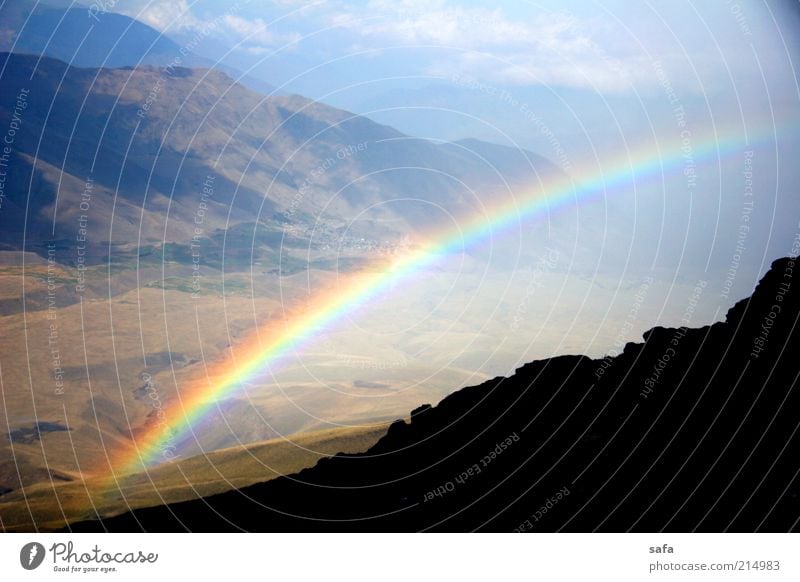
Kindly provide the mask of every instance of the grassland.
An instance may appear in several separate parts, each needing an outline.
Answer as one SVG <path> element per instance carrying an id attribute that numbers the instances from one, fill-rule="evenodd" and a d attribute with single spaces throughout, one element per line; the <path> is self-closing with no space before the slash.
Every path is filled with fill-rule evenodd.
<path id="1" fill-rule="evenodd" d="M 146 472 L 115 475 L 89 474 L 61 474 L 61 478 L 42 482 L 0 497 L 0 517 L 3 531 L 50 531 L 61 528 L 73 521 L 114 515 L 129 509 L 187 500 L 265 481 L 312 466 L 322 457 L 340 452 L 351 453 L 365 451 L 385 433 L 386 426 L 377 425 L 370 427 L 347 428 L 319 431 L 214 451 L 208 454 L 158 466 Z"/>

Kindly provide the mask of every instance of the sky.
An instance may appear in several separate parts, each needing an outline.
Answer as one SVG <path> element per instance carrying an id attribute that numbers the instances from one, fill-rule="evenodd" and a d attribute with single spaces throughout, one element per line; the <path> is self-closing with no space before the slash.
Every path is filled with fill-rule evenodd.
<path id="1" fill-rule="evenodd" d="M 135 17 L 168 34 L 181 36 L 213 27 L 214 37 L 233 49 L 228 58 L 246 64 L 292 57 L 316 66 L 330 59 L 357 58 L 366 77 L 396 72 L 432 76 L 458 74 L 475 76 L 486 82 L 515 86 L 546 85 L 588 88 L 604 92 L 656 91 L 660 85 L 652 63 L 658 60 L 683 88 L 706 93 L 725 89 L 731 78 L 762 68 L 767 80 L 778 82 L 776 75 L 786 64 L 786 46 L 797 42 L 788 36 L 796 15 L 789 3 L 738 2 L 727 0 L 716 3 L 680 1 L 667 4 L 608 0 L 599 1 L 534 2 L 520 1 L 487 3 L 444 0 L 391 0 L 295 2 L 291 0 L 222 2 L 215 0 L 120 0 L 113 9 Z M 209 43 L 204 51 L 210 56 L 220 56 Z M 778 22 L 785 37 L 774 33 Z"/>

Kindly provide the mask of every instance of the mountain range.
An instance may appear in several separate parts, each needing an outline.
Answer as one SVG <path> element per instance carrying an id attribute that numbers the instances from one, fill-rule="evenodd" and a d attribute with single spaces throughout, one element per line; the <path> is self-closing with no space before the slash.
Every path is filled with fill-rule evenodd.
<path id="1" fill-rule="evenodd" d="M 531 153 L 472 140 L 441 144 L 413 138 L 361 117 L 297 96 L 267 96 L 253 92 L 218 70 L 150 67 L 89 69 L 70 67 L 55 59 L 4 53 L 4 92 L 0 102 L 0 124 L 10 124 L 19 93 L 28 94 L 12 152 L 0 240 L 8 249 L 20 246 L 24 231 L 26 248 L 41 251 L 42 241 L 74 239 L 82 194 L 91 183 L 91 211 L 87 213 L 95 234 L 89 242 L 104 246 L 189 241 L 194 235 L 194 222 L 207 180 L 214 183 L 204 216 L 204 236 L 245 223 L 262 222 L 266 233 L 284 232 L 287 221 L 299 223 L 324 222 L 342 229 L 365 207 L 374 207 L 371 229 L 364 219 L 355 227 L 396 235 L 431 226 L 431 203 L 457 215 L 478 208 L 491 193 L 508 185 L 529 183 L 558 170 L 548 161 Z"/>

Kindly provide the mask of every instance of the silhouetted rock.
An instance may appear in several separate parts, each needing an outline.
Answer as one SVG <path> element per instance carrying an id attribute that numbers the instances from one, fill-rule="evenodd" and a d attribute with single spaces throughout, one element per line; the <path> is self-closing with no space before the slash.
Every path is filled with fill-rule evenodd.
<path id="1" fill-rule="evenodd" d="M 798 292 L 793 278 L 794 259 L 776 260 L 751 297 L 734 305 L 723 322 L 697 329 L 657 327 L 644 334 L 644 344 L 628 344 L 620 356 L 600 360 L 568 355 L 525 364 L 511 378 L 497 378 L 452 394 L 435 407 L 416 409 L 410 422 L 394 422 L 386 436 L 363 455 L 337 455 L 295 475 L 200 500 L 136 511 L 100 522 L 75 524 L 73 530 L 224 531 L 404 531 L 408 530 L 591 531 L 781 531 L 798 529 L 797 475 L 800 468 L 797 433 L 800 412 L 798 342 Z"/>

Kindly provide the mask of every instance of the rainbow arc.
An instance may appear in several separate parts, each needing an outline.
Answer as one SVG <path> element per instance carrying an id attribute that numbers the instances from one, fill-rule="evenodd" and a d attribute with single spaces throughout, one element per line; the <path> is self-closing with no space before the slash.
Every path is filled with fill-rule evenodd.
<path id="1" fill-rule="evenodd" d="M 196 427 L 217 408 L 217 403 L 243 390 L 247 384 L 277 369 L 287 359 L 299 353 L 321 335 L 344 323 L 362 308 L 412 280 L 443 257 L 486 243 L 496 236 L 576 203 L 585 204 L 601 199 L 619 187 L 682 170 L 688 162 L 679 142 L 668 147 L 651 146 L 628 152 L 597 168 L 550 176 L 521 194 L 497 202 L 484 213 L 446 231 L 436 234 L 407 253 L 392 259 L 384 268 L 341 277 L 337 287 L 310 298 L 303 310 L 278 322 L 269 322 L 232 349 L 224 358 L 206 365 L 202 374 L 180 387 L 180 398 L 164 410 L 160 421 L 135 439 L 133 446 L 123 451 L 113 460 L 112 475 L 125 474 L 168 461 L 172 455 L 174 445 L 192 436 Z M 692 141 L 692 164 L 720 159 L 754 145 L 744 143 L 739 133 Z M 764 139 L 776 139 L 771 134 Z"/>

